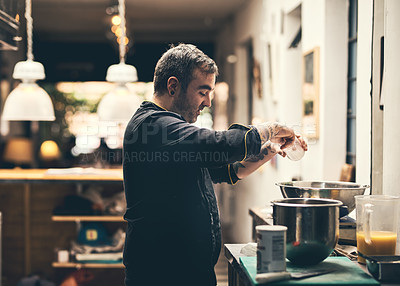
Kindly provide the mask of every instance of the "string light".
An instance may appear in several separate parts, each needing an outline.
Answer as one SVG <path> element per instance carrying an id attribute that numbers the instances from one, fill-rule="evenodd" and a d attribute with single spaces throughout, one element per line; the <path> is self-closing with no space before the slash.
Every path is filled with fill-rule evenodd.
<path id="1" fill-rule="evenodd" d="M 120 25 L 121 23 L 121 19 L 119 15 L 114 15 L 111 20 L 112 24 L 116 26 Z"/>

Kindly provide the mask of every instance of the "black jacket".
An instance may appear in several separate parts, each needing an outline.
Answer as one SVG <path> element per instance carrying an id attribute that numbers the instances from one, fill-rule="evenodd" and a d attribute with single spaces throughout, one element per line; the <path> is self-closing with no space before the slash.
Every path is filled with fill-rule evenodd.
<path id="1" fill-rule="evenodd" d="M 254 128 L 233 124 L 228 131 L 215 131 L 196 127 L 188 123 L 178 114 L 167 111 L 151 102 L 145 101 L 131 119 L 125 131 L 123 157 L 124 184 L 127 203 L 125 218 L 128 222 L 127 234 L 124 251 L 124 263 L 126 267 L 126 285 L 188 285 L 188 278 L 192 285 L 216 285 L 214 270 L 219 254 L 221 245 L 220 223 L 217 203 L 212 183 L 226 182 L 233 185 L 238 179 L 231 166 L 233 162 L 243 160 L 246 156 L 260 153 L 260 136 Z"/>

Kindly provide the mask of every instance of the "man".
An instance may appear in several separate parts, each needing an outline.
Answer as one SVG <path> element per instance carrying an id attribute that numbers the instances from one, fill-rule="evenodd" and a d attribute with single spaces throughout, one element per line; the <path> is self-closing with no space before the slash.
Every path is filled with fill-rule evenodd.
<path id="1" fill-rule="evenodd" d="M 226 182 L 233 184 L 251 173 L 278 153 L 285 156 L 281 149 L 291 144 L 295 137 L 293 130 L 277 123 L 264 123 L 256 127 L 233 124 L 227 131 L 215 131 L 196 127 L 190 123 L 195 122 L 203 107 L 211 107 L 211 95 L 214 89 L 218 70 L 215 62 L 194 46 L 186 44 L 180 44 L 164 53 L 156 65 L 154 76 L 154 91 L 153 102 L 145 101 L 131 119 L 126 129 L 124 140 L 124 184 L 127 202 L 125 218 L 128 222 L 127 233 L 124 251 L 124 263 L 126 267 L 125 286 L 156 285 L 186 286 L 198 285 L 207 286 L 216 285 L 214 267 L 218 259 L 221 245 L 220 223 L 217 205 L 212 183 Z M 307 148 L 303 140 L 303 148 Z"/>

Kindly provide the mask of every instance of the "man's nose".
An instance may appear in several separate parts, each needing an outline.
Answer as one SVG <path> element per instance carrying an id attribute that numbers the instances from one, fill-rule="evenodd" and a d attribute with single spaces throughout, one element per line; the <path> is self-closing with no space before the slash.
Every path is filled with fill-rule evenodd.
<path id="1" fill-rule="evenodd" d="M 211 93 L 208 93 L 208 94 L 205 99 L 204 101 L 204 105 L 207 107 L 211 107 Z"/>

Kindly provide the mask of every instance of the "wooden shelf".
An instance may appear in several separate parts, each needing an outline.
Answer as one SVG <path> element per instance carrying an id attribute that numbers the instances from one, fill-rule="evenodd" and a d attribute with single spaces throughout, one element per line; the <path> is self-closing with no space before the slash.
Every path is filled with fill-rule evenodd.
<path id="1" fill-rule="evenodd" d="M 53 262 L 52 265 L 55 268 L 102 268 L 125 268 L 125 266 L 121 263 L 83 263 L 69 262 L 65 263 Z"/>
<path id="2" fill-rule="evenodd" d="M 113 222 L 125 222 L 125 221 L 122 216 L 107 216 L 103 215 L 105 216 L 52 216 L 52 221 L 72 222 L 83 221 L 94 221 Z"/>
<path id="3" fill-rule="evenodd" d="M 57 169 L 17 169 L 0 169 L 0 182 L 3 183 L 58 183 L 103 183 L 101 184 L 110 183 L 123 183 L 123 175 L 122 168 L 116 169 L 105 169 L 83 168 Z"/>

